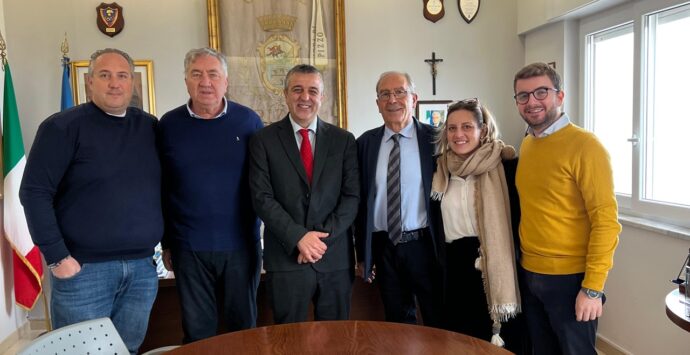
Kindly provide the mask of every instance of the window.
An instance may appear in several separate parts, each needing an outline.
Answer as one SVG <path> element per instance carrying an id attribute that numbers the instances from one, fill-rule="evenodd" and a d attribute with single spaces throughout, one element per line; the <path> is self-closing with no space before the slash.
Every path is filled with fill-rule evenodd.
<path id="1" fill-rule="evenodd" d="M 586 108 L 588 121 L 585 125 L 598 136 L 610 154 L 614 175 L 614 187 L 617 194 L 630 196 L 632 192 L 632 153 L 627 139 L 633 136 L 633 57 L 634 44 L 633 27 L 632 22 L 587 36 L 587 44 L 588 62 L 586 74 L 591 85 L 588 95 L 588 104 Z"/>
<path id="2" fill-rule="evenodd" d="M 690 187 L 688 183 L 690 174 L 689 158 L 681 151 L 690 131 L 690 121 L 684 104 L 688 99 L 688 83 L 690 83 L 690 41 L 687 37 L 690 33 L 690 4 L 678 7 L 647 15 L 645 27 L 645 43 L 644 47 L 646 59 L 643 69 L 644 75 L 642 103 L 645 108 L 642 116 L 646 139 L 642 151 L 641 164 L 643 168 L 642 198 L 646 200 L 686 206 L 690 206 Z"/>
<path id="3" fill-rule="evenodd" d="M 584 89 L 585 126 L 598 136 L 610 153 L 614 175 L 615 190 L 621 210 L 633 214 L 645 216 L 690 228 L 690 165 L 684 147 L 690 133 L 690 115 L 683 104 L 690 98 L 687 87 L 690 82 L 690 42 L 687 37 L 690 32 L 690 2 L 639 15 L 640 20 L 631 19 L 616 26 L 590 32 L 585 36 Z"/>

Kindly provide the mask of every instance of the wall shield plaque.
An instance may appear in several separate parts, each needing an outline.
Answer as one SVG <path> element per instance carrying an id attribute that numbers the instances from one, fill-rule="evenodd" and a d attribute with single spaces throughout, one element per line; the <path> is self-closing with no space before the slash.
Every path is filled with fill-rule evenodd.
<path id="1" fill-rule="evenodd" d="M 445 11 L 444 7 L 443 0 L 423 0 L 423 14 L 426 19 L 434 23 L 441 19 L 445 15 Z"/>
<path id="2" fill-rule="evenodd" d="M 97 8 L 97 26 L 101 32 L 108 36 L 113 37 L 121 32 L 124 26 L 123 8 L 114 2 L 109 4 L 101 3 Z"/>
<path id="3" fill-rule="evenodd" d="M 458 6 L 460 13 L 462 17 L 468 24 L 472 22 L 476 16 L 478 12 L 480 5 L 480 0 L 458 0 Z"/>

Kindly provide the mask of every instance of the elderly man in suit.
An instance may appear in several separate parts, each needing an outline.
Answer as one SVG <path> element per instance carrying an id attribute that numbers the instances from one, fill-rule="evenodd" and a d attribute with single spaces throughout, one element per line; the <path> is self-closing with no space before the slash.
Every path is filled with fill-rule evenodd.
<path id="1" fill-rule="evenodd" d="M 410 323 L 417 323 L 415 299 L 419 303 L 424 324 L 434 326 L 439 325 L 439 306 L 441 299 L 442 277 L 438 255 L 443 242 L 434 238 L 440 235 L 431 229 L 428 213 L 432 176 L 435 170 L 434 149 L 434 128 L 415 119 L 412 114 L 418 100 L 414 85 L 408 73 L 394 72 L 384 72 L 376 84 L 377 104 L 384 121 L 384 125 L 366 132 L 357 139 L 359 164 L 361 175 L 360 203 L 355 231 L 357 248 L 358 270 L 369 284 L 377 277 L 385 311 L 386 321 Z"/>
<path id="2" fill-rule="evenodd" d="M 314 302 L 314 320 L 343 320 L 349 317 L 351 292 L 354 275 L 353 243 L 350 228 L 356 216 L 359 199 L 359 188 L 356 143 L 353 134 L 320 120 L 317 116 L 324 95 L 322 74 L 311 65 L 296 65 L 286 76 L 284 93 L 289 113 L 284 119 L 259 131 L 250 142 L 250 157 L 249 178 L 253 205 L 258 215 L 265 225 L 264 238 L 264 263 L 267 273 L 266 284 L 275 323 L 307 321 L 309 303 Z"/>

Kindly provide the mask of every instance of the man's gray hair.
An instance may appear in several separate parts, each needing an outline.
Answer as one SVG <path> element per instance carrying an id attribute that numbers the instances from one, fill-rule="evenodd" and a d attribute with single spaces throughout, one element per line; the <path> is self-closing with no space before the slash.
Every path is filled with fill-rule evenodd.
<path id="1" fill-rule="evenodd" d="M 287 90 L 289 83 L 289 79 L 292 75 L 297 73 L 302 74 L 318 74 L 321 83 L 320 86 L 320 90 L 323 95 L 324 88 L 324 82 L 322 74 L 317 68 L 311 65 L 307 64 L 299 64 L 291 68 L 286 75 L 284 85 L 284 89 Z"/>
<path id="2" fill-rule="evenodd" d="M 88 68 L 88 75 L 93 77 L 94 64 L 97 58 L 105 54 L 112 53 L 117 54 L 123 57 L 127 61 L 130 68 L 130 74 L 134 74 L 134 63 L 131 57 L 125 52 L 121 50 L 113 48 L 106 48 L 95 51 L 91 56 Z"/>
<path id="3" fill-rule="evenodd" d="M 225 55 L 213 49 L 206 47 L 203 48 L 193 49 L 187 52 L 185 56 L 184 63 L 184 68 L 185 76 L 188 72 L 189 68 L 193 62 L 197 60 L 200 56 L 210 56 L 216 58 L 220 63 L 224 73 L 227 78 L 228 74 L 228 65 L 227 60 Z"/>
<path id="4" fill-rule="evenodd" d="M 415 94 L 416 92 L 416 87 L 411 77 L 408 73 L 404 72 L 394 71 L 388 71 L 381 74 L 376 84 L 376 93 L 378 96 L 378 89 L 381 81 L 386 77 L 392 75 L 399 75 L 404 76 L 407 82 L 408 86 L 408 90 L 410 94 Z"/>

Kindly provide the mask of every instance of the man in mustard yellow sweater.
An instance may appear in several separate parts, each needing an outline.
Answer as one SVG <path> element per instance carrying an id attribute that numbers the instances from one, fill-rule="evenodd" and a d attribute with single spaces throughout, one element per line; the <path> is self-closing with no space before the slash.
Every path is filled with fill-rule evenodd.
<path id="1" fill-rule="evenodd" d="M 516 179 L 522 214 L 520 223 L 522 303 L 536 354 L 596 354 L 594 347 L 598 317 L 602 314 L 604 284 L 613 263 L 613 257 L 621 227 L 617 220 L 617 205 L 614 193 L 612 172 L 608 153 L 595 136 L 570 122 L 569 117 L 561 111 L 564 95 L 559 74 L 545 63 L 534 63 L 523 68 L 514 76 L 515 99 L 519 113 L 530 127 L 522 143 Z"/>

